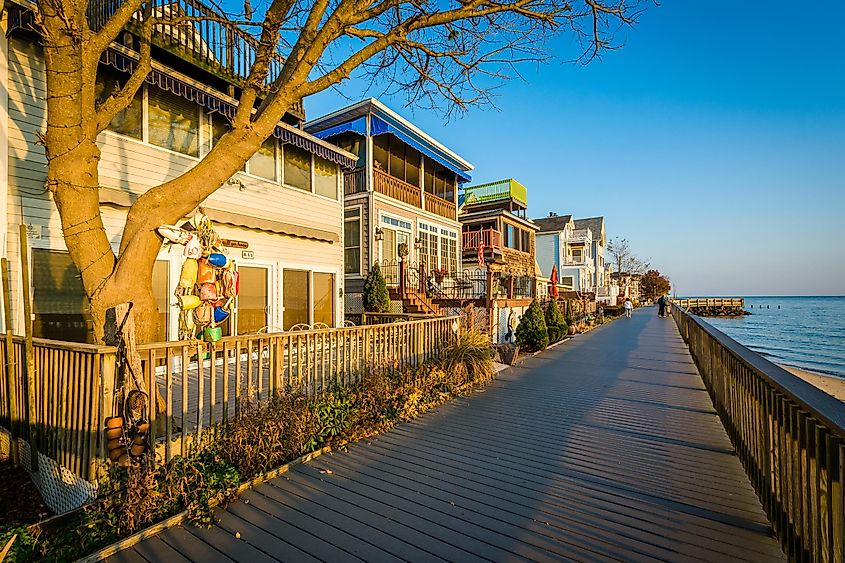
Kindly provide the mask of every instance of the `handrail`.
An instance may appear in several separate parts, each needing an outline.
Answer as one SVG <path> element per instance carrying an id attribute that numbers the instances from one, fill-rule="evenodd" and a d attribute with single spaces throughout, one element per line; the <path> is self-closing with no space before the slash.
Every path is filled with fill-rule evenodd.
<path id="1" fill-rule="evenodd" d="M 747 348 L 673 303 L 672 312 L 682 337 L 687 344 L 713 402 L 785 552 L 793 560 L 842 561 L 845 550 L 845 496 L 842 491 L 845 478 L 845 404 Z"/>

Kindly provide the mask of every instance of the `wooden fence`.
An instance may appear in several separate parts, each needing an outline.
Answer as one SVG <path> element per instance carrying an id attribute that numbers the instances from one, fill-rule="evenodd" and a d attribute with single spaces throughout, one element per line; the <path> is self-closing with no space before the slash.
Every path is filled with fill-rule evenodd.
<path id="1" fill-rule="evenodd" d="M 276 392 L 291 388 L 313 395 L 334 383 L 345 384 L 356 382 L 365 374 L 380 370 L 413 368 L 439 355 L 455 336 L 454 327 L 458 317 L 440 317 L 389 324 L 228 337 L 214 343 L 184 341 L 139 345 L 143 386 L 153 405 L 158 394 L 164 400 L 159 408 L 149 408 L 150 437 L 165 460 L 185 452 L 191 437 L 238 414 L 242 400 L 263 401 Z M 0 425 L 84 479 L 95 480 L 98 461 L 107 457 L 103 420 L 116 412 L 115 398 L 123 395 L 118 391 L 134 389 L 131 376 L 122 383 L 116 380 L 116 348 L 34 339 L 33 398 L 28 399 L 23 338 L 14 338 L 12 368 L 1 370 Z"/>
<path id="2" fill-rule="evenodd" d="M 672 308 L 677 325 L 696 363 L 713 402 L 789 560 L 839 562 L 845 561 L 845 497 L 842 489 L 845 478 L 845 409 L 843 403 L 750 350 L 677 306 Z"/>

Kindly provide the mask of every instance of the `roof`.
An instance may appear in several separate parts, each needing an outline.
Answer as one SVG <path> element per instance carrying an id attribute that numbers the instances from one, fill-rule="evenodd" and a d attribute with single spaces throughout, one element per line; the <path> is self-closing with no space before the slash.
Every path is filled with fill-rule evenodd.
<path id="1" fill-rule="evenodd" d="M 594 239 L 600 238 L 604 232 L 604 216 L 596 217 L 580 219 L 575 219 L 575 228 L 579 230 L 584 229 L 589 229 L 593 232 Z"/>
<path id="2" fill-rule="evenodd" d="M 567 225 L 572 219 L 572 215 L 555 215 L 547 217 L 532 220 L 536 225 L 540 227 L 539 233 L 550 232 L 557 232 L 564 231 Z"/>
<path id="3" fill-rule="evenodd" d="M 393 129 L 412 139 L 427 150 L 422 151 L 433 153 L 441 163 L 465 173 L 473 169 L 473 165 L 375 98 L 368 98 L 361 101 L 305 123 L 303 129 L 318 137 L 325 137 L 340 132 L 337 126 L 360 121 L 366 122 L 365 117 L 372 115 L 385 122 L 390 128 L 386 131 L 391 133 Z M 367 128 L 365 123 L 365 127 L 359 127 L 347 130 L 355 130 L 362 134 L 371 130 Z"/>

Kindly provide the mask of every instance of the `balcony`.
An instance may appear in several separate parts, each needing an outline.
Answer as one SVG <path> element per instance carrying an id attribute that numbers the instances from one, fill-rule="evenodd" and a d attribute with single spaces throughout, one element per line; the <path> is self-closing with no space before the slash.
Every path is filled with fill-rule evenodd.
<path id="1" fill-rule="evenodd" d="M 567 243 L 592 243 L 592 233 L 590 229 L 579 229 L 571 232 L 567 238 Z"/>
<path id="2" fill-rule="evenodd" d="M 563 266 L 592 266 L 592 261 L 589 256 L 576 257 L 566 256 L 563 262 Z"/>
<path id="3" fill-rule="evenodd" d="M 344 173 L 344 195 L 351 195 L 367 191 L 366 186 L 366 170 L 363 168 L 358 168 L 350 172 Z"/>
<path id="4" fill-rule="evenodd" d="M 423 209 L 423 190 L 419 187 L 406 182 L 377 169 L 373 169 L 374 191 L 412 206 Z M 424 198 L 426 211 L 454 221 L 457 216 L 455 203 L 451 202 L 426 192 Z"/>
<path id="5" fill-rule="evenodd" d="M 484 248 L 501 249 L 502 236 L 500 232 L 494 229 L 490 228 L 481 230 L 463 232 L 462 235 L 463 238 L 462 243 L 464 251 L 476 251 L 483 245 Z"/>
<path id="6" fill-rule="evenodd" d="M 471 186 L 464 188 L 465 200 L 469 203 L 486 203 L 490 202 L 510 199 L 527 207 L 527 189 L 518 182 L 512 179 L 499 181 L 475 186 Z"/>
<path id="7" fill-rule="evenodd" d="M 243 86 L 250 72 L 258 46 L 258 39 L 247 31 L 228 19 L 222 12 L 198 0 L 152 0 L 152 15 L 161 22 L 156 24 L 152 40 L 155 46 L 193 64 L 201 69 L 236 85 Z M 96 0 L 88 4 L 88 19 L 91 30 L 95 32 L 102 27 L 121 5 L 121 1 Z M 272 57 L 268 74 L 264 83 L 267 88 L 276 80 L 284 64 L 284 57 L 276 51 Z M 138 35 L 140 31 L 142 15 L 139 10 L 126 26 L 127 30 Z M 288 113 L 301 120 L 305 118 L 302 100 L 294 103 Z M 184 18 L 197 20 L 187 24 Z M 135 45 L 124 45 L 137 50 Z"/>

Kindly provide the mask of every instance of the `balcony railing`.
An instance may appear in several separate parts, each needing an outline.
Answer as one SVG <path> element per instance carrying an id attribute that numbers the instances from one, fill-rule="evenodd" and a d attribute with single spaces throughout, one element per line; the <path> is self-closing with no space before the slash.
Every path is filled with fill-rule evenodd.
<path id="1" fill-rule="evenodd" d="M 491 228 L 474 231 L 468 231 L 463 233 L 463 249 L 476 251 L 482 244 L 485 248 L 501 248 L 501 243 L 502 237 L 500 232 Z"/>
<path id="2" fill-rule="evenodd" d="M 481 203 L 506 199 L 512 199 L 527 206 L 527 189 L 522 185 L 512 179 L 499 181 L 475 186 L 471 186 L 464 188 L 465 196 L 469 199 L 470 195 L 474 196 L 474 202 Z"/>
<path id="3" fill-rule="evenodd" d="M 426 211 L 436 214 L 442 217 L 454 220 L 456 219 L 456 204 L 434 195 L 426 193 L 425 198 L 425 205 Z"/>
<path id="4" fill-rule="evenodd" d="M 210 6 L 198 0 L 151 0 L 152 16 L 161 22 L 156 25 L 152 40 L 156 46 L 189 61 L 202 69 L 240 85 L 244 83 L 256 58 L 258 39 L 246 30 L 229 21 L 223 11 L 214 5 Z M 121 0 L 95 0 L 89 3 L 88 12 L 89 25 L 93 32 L 101 29 L 121 4 Z M 284 64 L 284 57 L 276 51 L 270 63 L 265 85 L 269 87 L 279 75 Z M 126 28 L 130 31 L 139 33 L 142 16 L 140 11 L 133 16 Z M 294 103 L 289 112 L 304 119 L 304 110 L 301 101 Z"/>
<path id="5" fill-rule="evenodd" d="M 344 195 L 350 195 L 366 191 L 366 169 L 360 168 L 344 174 Z"/>
<path id="6" fill-rule="evenodd" d="M 579 229 L 571 232 L 571 234 L 567 237 L 569 241 L 585 241 L 592 240 L 592 233 L 590 229 Z"/>
<path id="7" fill-rule="evenodd" d="M 422 189 L 390 175 L 381 170 L 373 169 L 374 191 L 418 208 L 423 209 L 423 193 Z M 455 220 L 457 216 L 457 211 L 455 203 L 446 200 L 432 194 L 425 193 L 425 210 L 451 220 Z"/>
<path id="8" fill-rule="evenodd" d="M 570 257 L 566 257 L 563 262 L 563 265 L 568 266 L 581 266 L 590 265 L 592 260 L 585 256 L 580 258 Z"/>

